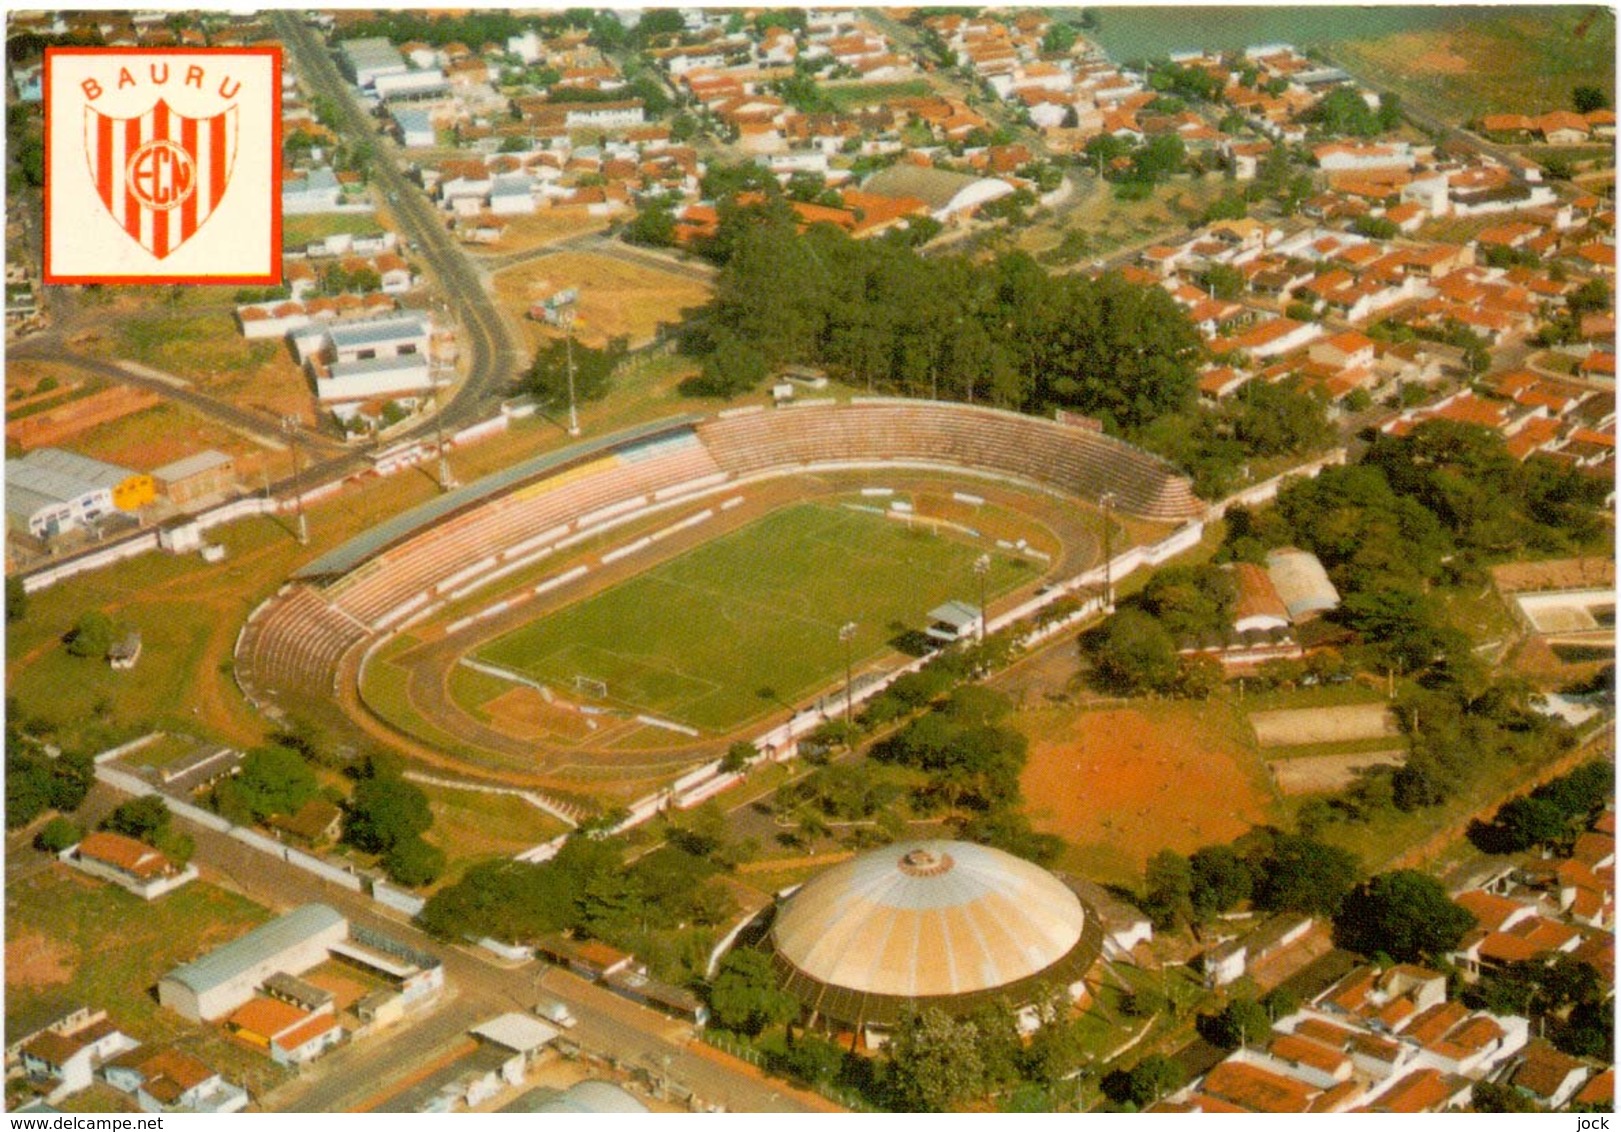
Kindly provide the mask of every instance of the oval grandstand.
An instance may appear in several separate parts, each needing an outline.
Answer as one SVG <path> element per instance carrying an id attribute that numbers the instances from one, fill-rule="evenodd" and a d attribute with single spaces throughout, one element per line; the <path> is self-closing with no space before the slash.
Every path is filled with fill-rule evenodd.
<path id="1" fill-rule="evenodd" d="M 310 562 L 250 618 L 236 645 L 238 683 L 257 704 L 269 693 L 326 698 L 337 694 L 346 656 L 360 646 L 601 531 L 753 481 L 821 470 L 907 468 L 989 478 L 1091 502 L 1110 492 L 1115 509 L 1150 521 L 1175 522 L 1200 516 L 1205 510 L 1185 478 L 1160 458 L 1097 432 L 999 410 L 957 404 L 863 398 L 852 402 L 680 416 L 629 429 L 524 462 L 412 509 Z"/>

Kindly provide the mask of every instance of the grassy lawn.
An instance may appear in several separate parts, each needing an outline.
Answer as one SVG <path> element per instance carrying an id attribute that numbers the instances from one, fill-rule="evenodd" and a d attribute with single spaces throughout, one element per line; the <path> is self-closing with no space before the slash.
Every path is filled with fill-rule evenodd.
<path id="1" fill-rule="evenodd" d="M 381 233 L 383 229 L 375 214 L 365 213 L 318 213 L 283 217 L 283 248 L 301 248 L 311 242 L 342 233 L 365 235 Z"/>
<path id="2" fill-rule="evenodd" d="M 930 85 L 924 78 L 890 83 L 860 83 L 848 85 L 822 85 L 819 92 L 832 103 L 834 111 L 843 112 L 856 108 L 880 104 L 891 99 L 902 98 L 927 97 L 933 92 Z"/>
<path id="3" fill-rule="evenodd" d="M 455 789 L 417 782 L 430 801 L 435 823 L 425 839 L 445 851 L 451 862 L 445 880 L 452 883 L 468 865 L 482 858 L 511 855 L 548 840 L 565 831 L 564 823 L 516 796 Z"/>
<path id="4" fill-rule="evenodd" d="M 1459 124 L 1490 112 L 1540 113 L 1569 108 L 1572 86 L 1587 83 L 1612 90 L 1615 82 L 1615 26 L 1613 16 L 1595 6 L 1479 9 L 1456 23 L 1331 44 L 1326 51 L 1332 60 L 1378 88 L 1394 90 L 1414 108 L 1427 111 Z"/>
<path id="5" fill-rule="evenodd" d="M 173 311 L 156 308 L 126 318 L 117 326 L 114 355 L 183 376 L 210 376 L 223 372 L 243 372 L 255 370 L 271 362 L 285 348 L 277 341 L 249 341 L 242 338 L 231 315 L 222 311 L 199 312 Z"/>
<path id="6" fill-rule="evenodd" d="M 110 1018 L 134 1038 L 153 1043 L 175 1042 L 254 1092 L 273 1085 L 286 1076 L 269 1059 L 225 1039 L 219 1030 L 191 1023 L 158 1005 L 153 988 L 167 971 L 271 918 L 270 912 L 245 898 L 203 882 L 194 882 L 150 903 L 120 889 L 56 865 L 6 888 L 6 1002 L 8 1015 L 60 997 L 108 1010 Z M 110 934 L 116 934 L 116 946 L 109 946 Z"/>
<path id="7" fill-rule="evenodd" d="M 190 755 L 198 749 L 199 744 L 195 738 L 180 734 L 163 734 L 120 759 L 121 765 L 141 767 L 161 767 Z"/>
<path id="8" fill-rule="evenodd" d="M 1380 871 L 1389 862 L 1423 844 L 1438 831 L 1464 819 L 1516 785 L 1529 779 L 1541 765 L 1555 761 L 1562 754 L 1556 752 L 1535 763 L 1507 763 L 1500 760 L 1484 761 L 1472 780 L 1441 805 L 1405 813 L 1393 809 L 1383 810 L 1366 822 L 1336 822 L 1325 825 L 1317 835 L 1320 839 L 1352 851 L 1360 857 L 1365 870 L 1370 873 Z M 1302 797 L 1294 800 L 1296 806 L 1308 799 Z"/>
<path id="9" fill-rule="evenodd" d="M 846 656 L 837 634 L 847 620 L 858 623 L 851 654 L 859 665 L 884 654 L 901 630 L 921 628 L 925 611 L 950 598 L 974 599 L 978 588 L 971 567 L 980 550 L 973 543 L 913 530 L 878 516 L 821 505 L 793 506 L 690 552 L 621 585 L 494 641 L 479 652 L 481 658 L 568 689 L 577 675 L 606 682 L 611 702 L 662 715 L 705 729 L 724 733 L 771 709 L 759 690 L 770 687 L 779 700 L 791 702 L 834 678 Z M 992 597 L 1012 589 L 1029 575 L 1006 556 L 994 555 L 986 590 Z"/>

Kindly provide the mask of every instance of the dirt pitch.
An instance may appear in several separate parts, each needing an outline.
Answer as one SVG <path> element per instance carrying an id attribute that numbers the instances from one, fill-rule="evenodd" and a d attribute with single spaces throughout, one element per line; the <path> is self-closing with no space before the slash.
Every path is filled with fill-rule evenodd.
<path id="1" fill-rule="evenodd" d="M 484 703 L 481 708 L 488 713 L 493 723 L 501 729 L 521 738 L 547 739 L 572 743 L 581 742 L 592 734 L 594 729 L 584 714 L 549 702 L 533 688 L 518 686 Z"/>
<path id="2" fill-rule="evenodd" d="M 1280 791 L 1287 796 L 1334 791 L 1344 788 L 1356 780 L 1357 771 L 1376 766 L 1399 766 L 1404 762 L 1405 752 L 1399 749 L 1344 755 L 1328 755 L 1276 760 L 1268 764 Z"/>
<path id="3" fill-rule="evenodd" d="M 598 348 L 614 337 L 626 337 L 633 347 L 652 339 L 660 322 L 680 322 L 683 309 L 707 304 L 712 294 L 711 286 L 687 276 L 649 266 L 600 255 L 569 252 L 549 256 L 503 271 L 494 278 L 496 299 L 523 325 L 531 345 L 539 347 L 562 333 L 526 316 L 531 305 L 563 289 L 578 288 L 576 333 L 580 342 Z"/>
<path id="4" fill-rule="evenodd" d="M 1148 711 L 1133 708 L 1086 711 L 1043 709 L 1017 715 L 1018 727 L 1031 737 L 1029 759 L 1021 780 L 1028 812 L 1037 828 L 1060 835 L 1079 849 L 1100 851 L 1135 875 L 1152 854 L 1166 848 L 1187 852 L 1204 845 L 1228 841 L 1269 818 L 1272 801 L 1252 757 L 1205 719 L 1198 704 L 1156 704 Z"/>
<path id="5" fill-rule="evenodd" d="M 5 982 L 7 986 L 34 989 L 66 984 L 72 981 L 76 957 L 74 948 L 39 932 L 29 932 L 6 941 Z"/>
<path id="6" fill-rule="evenodd" d="M 1295 746 L 1350 741 L 1398 735 L 1401 731 L 1383 702 L 1337 707 L 1325 707 L 1252 713 L 1249 718 L 1261 747 Z"/>

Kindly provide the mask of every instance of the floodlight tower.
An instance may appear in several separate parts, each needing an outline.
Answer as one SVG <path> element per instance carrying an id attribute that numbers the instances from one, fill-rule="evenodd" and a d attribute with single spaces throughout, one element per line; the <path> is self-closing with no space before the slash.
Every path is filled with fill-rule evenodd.
<path id="1" fill-rule="evenodd" d="M 1105 600 L 1105 610 L 1113 610 L 1112 571 L 1112 527 L 1111 508 L 1115 500 L 1115 494 L 1111 491 L 1104 491 L 1099 498 L 1099 504 L 1102 510 L 1103 521 Z"/>
<path id="2" fill-rule="evenodd" d="M 972 569 L 978 581 L 979 599 L 979 615 L 978 636 L 980 645 L 984 643 L 987 625 L 986 596 L 987 577 L 991 566 L 991 559 L 989 553 L 983 553 L 974 561 Z"/>
<path id="3" fill-rule="evenodd" d="M 300 478 L 301 474 L 298 446 L 298 433 L 299 423 L 296 416 L 289 414 L 282 417 L 281 422 L 284 433 L 288 436 L 293 462 L 293 486 L 297 516 L 297 536 L 300 544 L 308 544 L 307 522 L 304 510 Z"/>
<path id="4" fill-rule="evenodd" d="M 573 353 L 575 312 L 574 308 L 571 304 L 562 318 L 566 334 L 567 378 L 569 405 L 569 417 L 568 434 L 572 437 L 578 437 L 580 433 L 577 412 L 575 388 L 575 369 Z"/>
<path id="5" fill-rule="evenodd" d="M 838 638 L 845 647 L 846 672 L 845 701 L 845 721 L 847 728 L 851 722 L 852 690 L 852 674 L 853 642 L 857 629 L 857 622 L 850 621 L 839 627 Z"/>

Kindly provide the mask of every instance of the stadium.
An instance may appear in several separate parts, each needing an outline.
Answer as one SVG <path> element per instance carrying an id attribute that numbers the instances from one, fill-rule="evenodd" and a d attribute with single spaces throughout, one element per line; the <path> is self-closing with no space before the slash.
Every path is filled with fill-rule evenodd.
<path id="1" fill-rule="evenodd" d="M 848 683 L 874 685 L 908 662 L 935 606 L 1010 608 L 1095 565 L 1101 558 L 1100 498 L 1110 502 L 1118 552 L 1204 512 L 1186 479 L 1159 458 L 1086 428 L 980 407 L 887 398 L 670 417 L 535 457 L 401 514 L 307 564 L 250 617 L 236 644 L 235 674 L 246 695 L 274 717 L 339 709 L 418 755 L 470 775 L 553 790 L 583 800 L 624 799 L 804 712 L 836 715 Z"/>

